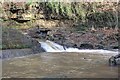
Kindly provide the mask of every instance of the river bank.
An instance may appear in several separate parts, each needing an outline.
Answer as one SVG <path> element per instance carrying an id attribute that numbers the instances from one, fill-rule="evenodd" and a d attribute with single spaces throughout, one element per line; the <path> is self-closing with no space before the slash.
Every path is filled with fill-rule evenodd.
<path id="1" fill-rule="evenodd" d="M 87 31 L 83 31 L 79 32 L 75 31 L 76 30 L 72 28 L 68 29 L 67 27 L 62 27 L 52 28 L 47 28 L 39 27 L 39 30 L 38 27 L 31 28 L 24 30 L 19 30 L 5 27 L 4 26 L 2 31 L 3 33 L 3 49 L 20 49 L 29 48 L 33 49 L 35 53 L 38 52 L 44 52 L 44 51 L 41 47 L 39 42 L 36 40 L 38 39 L 42 41 L 44 41 L 49 40 L 61 45 L 64 47 L 64 46 L 68 48 L 69 47 L 81 49 L 95 49 L 112 50 L 119 50 L 119 46 L 118 41 L 120 37 L 119 33 L 114 29 L 104 29 L 102 28 L 95 31 L 90 31 L 92 30 Z M 48 33 L 43 33 L 46 32 Z"/>
<path id="2" fill-rule="evenodd" d="M 119 45 L 118 43 L 120 36 L 118 30 L 112 29 L 108 29 L 100 28 L 95 30 L 81 31 L 78 32 L 73 28 L 68 29 L 67 27 L 58 27 L 54 29 L 50 29 L 50 31 L 46 31 L 49 32 L 45 35 L 47 36 L 42 36 L 45 34 L 36 33 L 37 31 L 41 31 L 41 33 L 42 33 L 41 29 L 31 28 L 31 29 L 26 31 L 26 34 L 34 38 L 44 39 L 45 40 L 49 40 L 59 44 L 67 47 L 71 47 L 81 49 L 103 49 L 108 50 L 119 49 Z M 48 28 L 45 30 L 49 29 L 50 28 Z"/>
<path id="3" fill-rule="evenodd" d="M 109 49 L 107 50 L 115 49 L 119 49 L 119 45 L 118 44 L 120 36 L 119 33 L 119 25 L 118 27 L 119 22 L 116 15 L 117 15 L 117 10 L 119 13 L 119 8 L 117 3 L 110 3 L 112 2 L 104 3 L 88 3 L 90 2 L 84 3 L 66 3 L 62 4 L 58 2 L 54 3 L 48 3 L 50 2 L 43 4 L 45 3 L 39 2 L 25 3 L 19 2 L 15 3 L 13 2 L 9 3 L 5 2 L 7 3 L 0 3 L 1 4 L 0 8 L 2 13 L 1 14 L 0 19 L 6 27 L 13 28 L 23 31 L 27 30 L 28 35 L 32 37 L 36 37 L 40 38 L 41 40 L 41 35 L 43 39 L 52 41 L 62 45 L 64 45 L 68 47 L 73 47 L 81 49 Z M 2 42 L 6 45 L 2 47 L 7 47 L 7 49 L 12 48 L 23 48 L 21 47 L 27 48 L 31 46 L 31 45 L 28 44 L 24 45 L 19 44 L 22 43 L 27 43 L 31 42 L 26 40 L 28 39 L 22 40 L 19 42 L 20 38 L 16 44 L 19 43 L 18 45 L 13 46 L 12 38 L 11 37 L 11 42 L 7 44 L 6 43 L 10 41 L 5 41 L 5 40 Z M 43 36 L 45 34 L 40 35 L 38 31 L 37 37 L 36 35 L 36 30 L 39 31 L 37 29 L 35 30 L 36 27 L 43 28 L 47 28 L 51 30 L 50 33 L 47 34 L 47 36 Z M 8 36 L 13 37 L 8 34 L 7 34 L 7 38 Z M 3 36 L 3 39 L 6 37 Z M 53 5 L 55 6 L 57 7 L 53 7 Z M 59 7 L 58 5 L 59 3 Z"/>

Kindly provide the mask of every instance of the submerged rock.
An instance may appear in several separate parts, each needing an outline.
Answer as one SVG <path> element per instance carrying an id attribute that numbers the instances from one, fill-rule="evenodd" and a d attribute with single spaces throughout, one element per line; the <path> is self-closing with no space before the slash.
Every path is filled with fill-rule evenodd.
<path id="1" fill-rule="evenodd" d="M 109 60 L 109 65 L 112 66 L 120 65 L 120 54 L 119 54 L 115 56 L 112 56 Z"/>

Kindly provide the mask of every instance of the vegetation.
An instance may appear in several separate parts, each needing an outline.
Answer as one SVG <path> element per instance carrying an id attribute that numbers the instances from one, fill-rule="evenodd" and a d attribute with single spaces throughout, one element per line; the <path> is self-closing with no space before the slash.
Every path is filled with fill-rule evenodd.
<path id="1" fill-rule="evenodd" d="M 70 3 L 54 2 L 49 2 L 45 3 L 39 3 L 43 5 L 40 7 L 43 7 L 44 11 L 44 15 L 45 13 L 48 19 L 48 17 L 50 18 L 54 17 L 51 15 L 53 15 L 57 16 L 58 20 L 60 17 L 60 19 L 62 18 L 67 19 L 71 19 L 75 21 L 76 22 L 80 21 L 83 22 L 92 24 L 93 26 L 102 27 L 114 27 L 118 24 L 117 17 L 118 19 L 117 10 L 117 3 L 108 3 L 112 5 L 113 6 L 108 6 L 108 4 L 94 3 L 96 2 L 92 3 L 80 3 L 74 2 Z"/>
<path id="2" fill-rule="evenodd" d="M 40 19 L 51 20 L 59 20 L 57 21 L 66 20 L 72 20 L 73 24 L 74 24 L 71 29 L 75 29 L 79 32 L 83 31 L 88 30 L 93 27 L 96 28 L 102 28 L 106 27 L 111 28 L 120 27 L 120 26 L 117 25 L 120 23 L 118 19 L 120 16 L 118 16 L 119 12 L 119 8 L 117 3 L 102 3 L 92 2 L 94 3 L 84 2 L 85 3 L 79 2 L 66 3 L 64 2 L 32 2 L 32 0 L 31 0 L 27 3 L 19 3 L 19 4 L 11 2 L 13 3 L 8 2 L 10 3 L 4 7 L 1 7 L 0 5 L 0 14 L 3 13 L 5 14 L 0 15 L 0 21 L 7 23 L 6 26 L 10 28 L 8 29 L 27 29 L 33 27 L 33 26 L 38 24 L 35 24 L 40 22 L 39 21 L 35 23 L 35 20 L 36 21 Z M 20 42 L 19 41 L 20 38 L 17 38 L 15 43 L 13 40 L 13 39 L 7 36 L 9 33 L 12 34 L 10 33 L 14 34 L 12 33 L 14 32 L 9 32 L 7 28 L 5 28 L 4 30 L 3 28 L 3 33 L 4 43 L 2 48 L 0 44 L 0 48 L 6 49 L 7 48 L 26 48 L 31 46 L 29 45 L 25 45 L 24 43 Z M 24 16 L 28 16 L 27 17 L 28 22 L 26 22 L 20 23 L 16 21 L 20 20 L 17 18 L 23 19 L 21 20 L 25 21 L 23 20 L 27 18 Z M 42 15 L 45 17 L 40 17 L 38 16 Z M 32 17 L 33 18 L 28 19 L 28 17 Z M 17 37 L 17 34 L 13 36 Z M 59 21 L 57 24 L 59 25 Z M 69 24 L 68 22 L 67 24 Z M 32 13 L 32 16 L 31 15 Z"/>
<path id="3" fill-rule="evenodd" d="M 111 27 L 113 28 L 118 25 L 118 15 L 117 11 L 119 11 L 118 8 L 118 4 L 114 2 L 115 3 L 110 2 L 112 3 L 101 3 L 95 2 L 91 3 L 87 2 L 81 3 L 83 2 L 73 2 L 69 3 L 61 2 L 32 2 L 32 0 L 28 1 L 30 2 L 24 3 L 26 5 L 20 6 L 19 6 L 20 8 L 18 9 L 23 9 L 23 10 L 18 12 L 17 15 L 18 16 L 20 17 L 21 14 L 27 14 L 25 13 L 33 14 L 37 17 L 38 15 L 43 14 L 47 20 L 50 19 L 59 19 L 57 20 L 65 19 L 72 20 L 77 24 L 78 24 L 77 26 L 80 24 L 78 23 L 82 24 L 83 24 L 88 28 L 92 26 L 97 27 L 95 28 L 104 27 Z M 17 8 L 19 7 L 13 3 L 11 3 L 11 10 L 13 6 Z M 32 8 L 29 7 L 32 6 Z M 18 14 L 19 12 L 19 16 Z M 24 15 L 23 17 L 25 17 Z M 82 27 L 81 25 L 80 27 Z M 44 13 L 41 13 L 42 12 Z"/>
<path id="4" fill-rule="evenodd" d="M 31 40 L 29 40 L 26 38 L 19 32 L 14 29 L 12 29 L 8 27 L 3 27 L 2 32 L 2 44 L 0 45 L 0 49 L 20 49 L 27 48 L 31 48 L 31 44 L 32 45 L 30 41 Z"/>

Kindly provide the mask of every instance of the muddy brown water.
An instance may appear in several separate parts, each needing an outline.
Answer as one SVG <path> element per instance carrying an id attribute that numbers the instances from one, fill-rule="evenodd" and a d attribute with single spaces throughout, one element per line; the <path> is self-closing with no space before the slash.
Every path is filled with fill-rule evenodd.
<path id="1" fill-rule="evenodd" d="M 109 55 L 96 54 L 80 53 L 43 53 L 39 54 L 36 54 L 19 58 L 16 58 L 5 60 L 2 61 L 2 71 L 3 69 L 2 75 L 3 73 L 2 77 L 22 78 L 118 78 L 118 67 L 111 67 L 108 65 L 108 61 L 109 57 L 112 57 Z"/>

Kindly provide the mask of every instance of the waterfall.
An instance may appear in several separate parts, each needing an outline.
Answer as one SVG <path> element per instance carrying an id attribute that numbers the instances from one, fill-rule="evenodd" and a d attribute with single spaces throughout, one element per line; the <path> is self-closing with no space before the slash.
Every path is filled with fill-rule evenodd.
<path id="1" fill-rule="evenodd" d="M 116 51 L 112 51 L 100 49 L 94 49 L 96 50 L 92 49 L 80 49 L 69 47 L 70 48 L 65 47 L 65 50 L 63 46 L 48 40 L 47 40 L 44 42 L 39 41 L 39 43 L 40 43 L 42 48 L 47 52 L 75 52 L 88 53 L 99 53 L 103 54 L 108 53 L 117 54 L 120 52 Z"/>
<path id="2" fill-rule="evenodd" d="M 51 41 L 46 40 L 48 41 L 44 42 L 38 42 L 40 43 L 42 48 L 47 52 L 61 52 L 65 51 L 63 46 L 60 45 Z"/>

